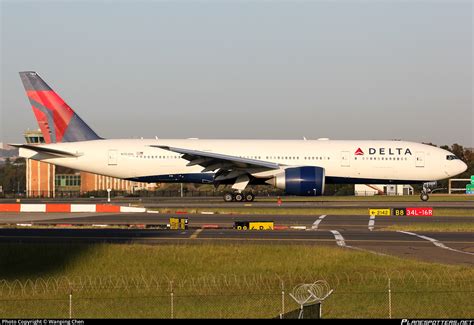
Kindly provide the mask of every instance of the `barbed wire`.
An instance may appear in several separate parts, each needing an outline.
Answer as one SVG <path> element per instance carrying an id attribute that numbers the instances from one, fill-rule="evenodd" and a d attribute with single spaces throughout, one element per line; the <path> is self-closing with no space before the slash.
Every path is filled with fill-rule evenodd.
<path id="1" fill-rule="evenodd" d="M 198 294 L 227 293 L 231 290 L 235 293 L 244 292 L 248 294 L 266 292 L 273 292 L 287 288 L 291 288 L 300 283 L 309 283 L 316 278 L 321 279 L 331 284 L 335 288 L 345 288 L 350 287 L 351 291 L 366 292 L 378 288 L 383 291 L 388 283 L 388 278 L 399 286 L 408 287 L 418 291 L 421 287 L 434 288 L 445 291 L 462 289 L 468 291 L 472 291 L 474 287 L 474 276 L 467 274 L 462 274 L 458 272 L 437 272 L 433 273 L 421 272 L 403 272 L 396 270 L 378 273 L 371 271 L 367 272 L 343 273 L 314 276 L 307 276 L 291 274 L 277 274 L 270 276 L 261 274 L 257 275 L 222 274 L 209 276 L 189 277 L 178 278 L 165 276 L 161 277 L 148 277 L 141 275 L 132 277 L 128 276 L 68 276 L 27 279 L 0 280 L 0 298 L 7 296 L 30 296 L 50 294 L 79 293 L 101 292 L 105 293 L 119 290 L 124 293 L 143 292 L 181 292 L 189 294 L 198 293 Z"/>

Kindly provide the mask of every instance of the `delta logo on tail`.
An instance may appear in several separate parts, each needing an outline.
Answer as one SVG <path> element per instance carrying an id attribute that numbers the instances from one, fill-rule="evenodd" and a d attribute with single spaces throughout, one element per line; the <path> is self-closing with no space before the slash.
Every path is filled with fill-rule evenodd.
<path id="1" fill-rule="evenodd" d="M 364 155 L 364 153 L 361 148 L 358 148 L 355 153 L 355 155 Z"/>
<path id="2" fill-rule="evenodd" d="M 62 142 L 64 136 L 74 114 L 71 108 L 52 90 L 28 90 L 27 95 L 40 128 L 44 136 L 46 143 L 51 143 Z"/>
<path id="3" fill-rule="evenodd" d="M 77 141 L 84 141 L 101 139 L 66 103 L 61 97 L 46 84 L 36 72 L 32 71 L 25 71 L 19 73 L 34 113 L 46 143 L 70 142 Z"/>

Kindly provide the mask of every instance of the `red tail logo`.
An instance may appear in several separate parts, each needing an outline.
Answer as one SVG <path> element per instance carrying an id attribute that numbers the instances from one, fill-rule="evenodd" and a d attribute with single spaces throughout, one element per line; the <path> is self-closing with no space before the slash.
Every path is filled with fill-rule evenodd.
<path id="1" fill-rule="evenodd" d="M 30 71 L 25 71 L 19 73 L 40 128 L 43 134 L 46 143 L 68 142 L 94 140 L 101 139 L 97 135 L 63 100 L 63 99 L 46 84 L 36 72 Z"/>
<path id="2" fill-rule="evenodd" d="M 355 153 L 355 155 L 364 155 L 364 152 L 360 149 L 362 148 L 358 148 Z"/>
<path id="3" fill-rule="evenodd" d="M 52 143 L 61 142 L 71 119 L 73 118 L 74 113 L 70 107 L 53 91 L 44 91 L 28 90 L 27 94 L 38 122 L 40 128 L 44 136 L 46 143 Z"/>

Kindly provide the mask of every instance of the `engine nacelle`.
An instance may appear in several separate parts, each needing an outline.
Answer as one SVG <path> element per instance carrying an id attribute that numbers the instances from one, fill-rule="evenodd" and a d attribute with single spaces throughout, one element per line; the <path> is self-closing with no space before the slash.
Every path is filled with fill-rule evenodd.
<path id="1" fill-rule="evenodd" d="M 324 193 L 325 179 L 325 169 L 320 167 L 306 167 L 294 167 L 285 169 L 285 171 L 266 182 L 280 189 L 284 189 L 287 194 L 301 196 L 319 196 Z"/>

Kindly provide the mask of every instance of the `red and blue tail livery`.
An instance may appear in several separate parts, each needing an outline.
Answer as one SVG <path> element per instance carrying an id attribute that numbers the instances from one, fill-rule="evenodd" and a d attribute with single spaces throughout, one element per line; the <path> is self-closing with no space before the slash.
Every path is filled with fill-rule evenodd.
<path id="1" fill-rule="evenodd" d="M 96 140 L 101 139 L 67 104 L 59 95 L 46 84 L 36 72 L 29 71 L 19 73 L 39 126 L 44 137 L 46 143 L 54 143 L 83 141 Z"/>

